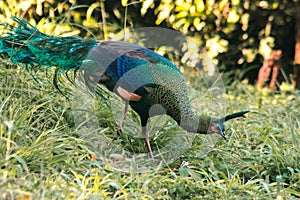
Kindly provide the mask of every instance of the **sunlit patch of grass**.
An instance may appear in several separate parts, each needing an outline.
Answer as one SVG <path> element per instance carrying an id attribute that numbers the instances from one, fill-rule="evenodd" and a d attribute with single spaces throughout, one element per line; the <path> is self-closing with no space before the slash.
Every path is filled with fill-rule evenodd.
<path id="1" fill-rule="evenodd" d="M 199 135 L 195 139 L 192 146 L 178 159 L 166 166 L 158 170 L 146 173 L 128 173 L 117 171 L 109 163 L 101 161 L 90 148 L 76 130 L 76 125 L 73 118 L 71 100 L 57 91 L 46 74 L 38 72 L 37 82 L 20 68 L 7 68 L 3 65 L 0 69 L 0 119 L 0 199 L 90 199 L 197 199 L 201 198 L 212 199 L 246 199 L 288 199 L 300 197 L 299 137 L 300 127 L 300 116 L 299 112 L 300 100 L 299 93 L 292 91 L 283 91 L 278 94 L 256 92 L 255 87 L 240 83 L 227 88 L 227 108 L 228 112 L 250 109 L 251 111 L 245 119 L 238 119 L 226 123 L 227 142 L 219 138 L 216 145 L 205 154 L 200 153 L 205 138 L 210 136 Z M 120 148 L 129 151 L 146 152 L 144 140 L 124 134 L 120 129 L 108 105 L 100 99 L 98 105 L 96 113 L 101 130 L 97 133 L 102 133 Z M 181 147 L 181 142 L 173 138 L 179 136 L 180 130 L 171 119 L 154 118 L 150 124 L 149 129 L 152 134 L 151 142 L 154 149 L 159 149 L 167 145 L 172 145 L 175 149 Z M 134 134 L 141 134 L 134 129 L 139 123 L 139 119 L 131 109 L 125 123 L 125 131 Z M 159 131 L 154 129 L 155 125 L 163 126 Z M 69 86 L 64 84 L 62 88 L 63 92 Z"/>

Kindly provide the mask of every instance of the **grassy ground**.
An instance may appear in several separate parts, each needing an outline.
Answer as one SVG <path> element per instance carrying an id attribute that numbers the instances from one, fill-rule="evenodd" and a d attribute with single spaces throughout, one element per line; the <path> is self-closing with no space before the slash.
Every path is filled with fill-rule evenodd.
<path id="1" fill-rule="evenodd" d="M 269 94 L 263 91 L 258 93 L 253 87 L 246 84 L 237 83 L 228 88 L 226 98 L 229 112 L 250 108 L 251 112 L 246 119 L 232 121 L 227 124 L 227 131 L 228 141 L 218 140 L 216 145 L 203 157 L 199 157 L 198 151 L 205 136 L 201 135 L 196 137 L 192 146 L 179 158 L 168 165 L 157 170 L 145 173 L 137 173 L 121 172 L 113 168 L 109 162 L 102 162 L 75 130 L 71 109 L 72 105 L 71 101 L 56 90 L 51 83 L 50 75 L 40 74 L 36 80 L 22 70 L 0 67 L 0 74 L 0 185 L 0 199 L 205 199 L 295 199 L 300 197 L 300 154 L 299 149 L 300 115 L 299 111 L 300 103 L 300 97 L 298 93 L 287 91 L 280 94 Z M 145 149 L 143 141 L 134 141 L 127 136 L 121 133 L 113 118 L 108 106 L 99 99 L 98 112 L 100 129 L 108 136 L 109 140 L 129 150 L 144 151 Z M 160 141 L 166 142 L 178 128 L 168 119 L 168 128 L 164 128 Z M 128 120 L 137 121 L 133 113 Z"/>

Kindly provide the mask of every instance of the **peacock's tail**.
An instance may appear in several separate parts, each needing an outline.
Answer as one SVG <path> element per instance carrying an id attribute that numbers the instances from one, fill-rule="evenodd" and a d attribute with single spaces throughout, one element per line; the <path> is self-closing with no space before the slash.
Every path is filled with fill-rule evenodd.
<path id="1" fill-rule="evenodd" d="M 25 64 L 28 66 L 45 66 L 50 67 L 55 66 L 59 70 L 67 70 L 79 68 L 84 58 L 87 56 L 90 49 L 98 44 L 98 41 L 91 39 L 84 39 L 77 37 L 59 37 L 51 36 L 41 33 L 37 28 L 30 24 L 25 20 L 13 17 L 14 21 L 18 22 L 18 26 L 14 26 L 5 24 L 4 31 L 0 37 L 0 55 L 10 58 L 14 64 Z"/>

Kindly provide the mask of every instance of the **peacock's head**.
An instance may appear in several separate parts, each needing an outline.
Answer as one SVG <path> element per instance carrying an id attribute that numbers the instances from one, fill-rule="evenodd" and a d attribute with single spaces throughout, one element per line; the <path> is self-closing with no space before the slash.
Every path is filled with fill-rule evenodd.
<path id="1" fill-rule="evenodd" d="M 224 118 L 213 120 L 210 125 L 209 129 L 209 133 L 215 133 L 220 134 L 226 141 L 226 138 L 224 130 L 225 130 L 223 122 L 228 121 L 228 120 L 240 117 L 246 117 L 243 115 L 247 113 L 250 111 L 241 111 L 232 114 L 226 115 Z"/>
<path id="2" fill-rule="evenodd" d="M 209 132 L 211 133 L 215 133 L 220 134 L 226 141 L 226 137 L 224 131 L 225 129 L 223 123 L 219 120 L 211 122 L 210 127 L 210 128 Z"/>

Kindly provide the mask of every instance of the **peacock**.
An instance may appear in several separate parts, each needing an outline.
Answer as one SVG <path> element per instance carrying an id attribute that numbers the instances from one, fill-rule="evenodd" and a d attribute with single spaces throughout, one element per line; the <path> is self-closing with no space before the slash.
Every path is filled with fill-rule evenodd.
<path id="1" fill-rule="evenodd" d="M 110 91 L 115 93 L 126 102 L 125 113 L 128 105 L 139 115 L 142 129 L 142 136 L 145 140 L 147 148 L 151 157 L 153 156 L 146 124 L 149 118 L 156 115 L 166 114 L 170 116 L 184 129 L 189 132 L 203 134 L 211 134 L 215 133 L 219 134 L 226 140 L 224 129 L 224 122 L 239 117 L 244 117 L 248 111 L 242 111 L 231 114 L 221 118 L 217 118 L 204 114 L 198 115 L 191 108 L 186 81 L 182 73 L 171 61 L 149 49 L 138 45 L 120 41 L 105 41 L 101 42 L 91 38 L 67 37 L 60 37 L 50 36 L 40 32 L 37 28 L 26 21 L 26 20 L 13 17 L 18 26 L 6 25 L 5 30 L 0 38 L 0 56 L 11 59 L 13 63 L 25 66 L 38 67 L 43 66 L 56 68 L 54 77 L 61 71 L 75 71 L 83 68 L 90 78 L 89 80 L 93 81 L 97 84 L 102 84 Z M 55 77 L 53 82 L 57 88 L 57 85 Z"/>

